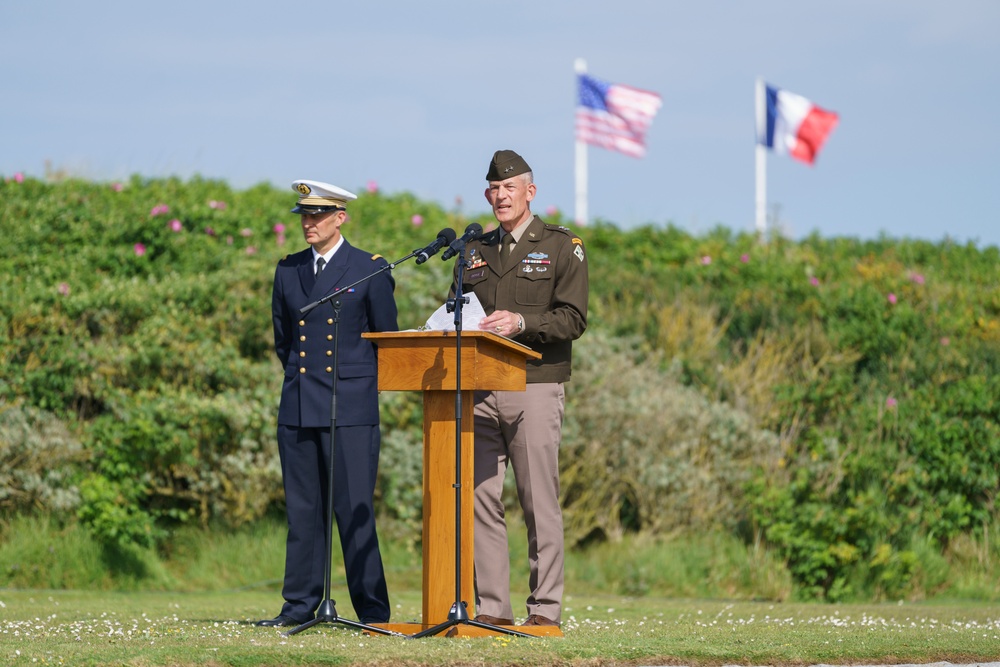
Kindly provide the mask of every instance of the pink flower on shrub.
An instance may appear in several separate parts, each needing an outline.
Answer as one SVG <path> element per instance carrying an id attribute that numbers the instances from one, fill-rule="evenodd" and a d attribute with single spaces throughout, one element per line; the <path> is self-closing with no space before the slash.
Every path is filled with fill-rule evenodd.
<path id="1" fill-rule="evenodd" d="M 925 277 L 921 274 L 916 272 L 912 272 L 910 276 L 911 281 L 919 285 L 923 285 L 925 282 Z"/>
<path id="2" fill-rule="evenodd" d="M 227 204 L 221 201 L 211 200 L 208 204 L 209 207 L 216 210 L 226 210 Z"/>
<path id="3" fill-rule="evenodd" d="M 820 283 L 819 279 L 815 276 L 810 276 L 809 281 L 810 285 L 817 287 L 821 284 Z"/>
<path id="4" fill-rule="evenodd" d="M 123 184 L 119 182 L 116 182 L 110 185 L 111 189 L 116 192 L 121 192 L 124 188 Z"/>
<path id="5" fill-rule="evenodd" d="M 58 285 L 58 293 L 64 296 L 68 296 L 70 292 L 70 288 L 67 282 L 63 282 Z"/>
<path id="6" fill-rule="evenodd" d="M 887 301 L 888 299 L 889 303 L 895 305 L 898 301 L 897 297 L 894 293 L 890 292 L 887 296 Z"/>
<path id="7" fill-rule="evenodd" d="M 702 265 L 710 265 L 712 261 L 712 259 L 710 256 L 706 255 L 707 256 L 702 256 L 700 261 Z"/>
<path id="8" fill-rule="evenodd" d="M 169 228 L 174 232 L 180 232 L 183 228 L 182 223 L 178 219 L 174 218 L 169 223 Z"/>
<path id="9" fill-rule="evenodd" d="M 245 251 L 247 255 L 252 255 L 256 254 L 257 250 L 255 246 L 248 246 Z"/>
<path id="10" fill-rule="evenodd" d="M 214 228 L 210 226 L 206 226 L 204 229 L 205 234 L 211 236 L 215 236 L 216 234 Z"/>
<path id="11" fill-rule="evenodd" d="M 164 204 L 158 204 L 151 209 L 150 214 L 151 217 L 155 217 L 159 215 L 169 213 L 169 207 Z"/>
<path id="12" fill-rule="evenodd" d="M 367 191 L 370 193 L 376 193 L 378 190 L 378 183 L 374 180 L 369 180 L 367 184 Z"/>
<path id="13" fill-rule="evenodd" d="M 136 256 L 143 257 L 146 253 L 146 246 L 141 243 L 134 243 L 133 250 Z"/>
<path id="14" fill-rule="evenodd" d="M 227 235 L 226 240 L 227 245 L 233 245 L 234 240 L 232 235 Z"/>
<path id="15" fill-rule="evenodd" d="M 546 208 L 546 215 L 549 216 L 554 216 L 558 214 L 558 209 L 555 205 L 551 205 Z"/>
<path id="16" fill-rule="evenodd" d="M 750 258 L 748 254 L 745 253 L 741 255 L 740 259 L 741 263 L 745 264 L 749 262 Z"/>
<path id="17" fill-rule="evenodd" d="M 252 234 L 253 233 L 251 229 L 247 228 L 243 228 L 240 232 L 240 235 L 245 238 L 249 238 Z"/>
<path id="18" fill-rule="evenodd" d="M 950 344 L 950 338 L 946 336 L 940 339 L 940 344 L 943 346 L 949 346 Z"/>
<path id="19" fill-rule="evenodd" d="M 273 226 L 273 230 L 276 235 L 276 243 L 280 246 L 284 245 L 286 240 L 285 233 L 286 228 L 284 224 L 279 222 Z"/>
<path id="20" fill-rule="evenodd" d="M 421 226 L 423 222 L 423 217 L 419 214 L 414 214 L 411 218 L 411 222 L 413 226 Z"/>
<path id="21" fill-rule="evenodd" d="M 24 176 L 22 172 L 18 172 L 14 174 L 13 178 L 14 182 L 19 183 L 23 183 L 24 179 Z"/>
<path id="22" fill-rule="evenodd" d="M 896 408 L 897 404 L 897 399 L 891 396 L 886 398 L 885 405 L 887 409 L 892 409 Z"/>

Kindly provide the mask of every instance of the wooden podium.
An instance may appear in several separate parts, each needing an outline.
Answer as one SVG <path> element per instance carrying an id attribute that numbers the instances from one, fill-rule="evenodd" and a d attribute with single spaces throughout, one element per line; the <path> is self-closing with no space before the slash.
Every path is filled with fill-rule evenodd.
<path id="1" fill-rule="evenodd" d="M 398 632 L 420 631 L 447 621 L 456 594 L 456 478 L 461 483 L 461 569 L 460 576 L 461 600 L 467 602 L 469 618 L 475 617 L 475 599 L 473 577 L 474 449 L 473 392 L 477 390 L 524 391 L 526 384 L 526 360 L 540 358 L 540 354 L 523 345 L 490 332 L 463 330 L 461 337 L 461 475 L 456 477 L 456 390 L 457 368 L 455 332 L 433 331 L 405 331 L 361 334 L 379 347 L 379 368 L 378 387 L 380 391 L 424 391 L 422 582 L 422 624 L 384 624 L 379 626 Z M 492 634 L 487 630 L 460 623 L 449 636 L 483 636 Z M 558 627 L 517 627 L 517 631 L 535 635 L 563 635 Z"/>

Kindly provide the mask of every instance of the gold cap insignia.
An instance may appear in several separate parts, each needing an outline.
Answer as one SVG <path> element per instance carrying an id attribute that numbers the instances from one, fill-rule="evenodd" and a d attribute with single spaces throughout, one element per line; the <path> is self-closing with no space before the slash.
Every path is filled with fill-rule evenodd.
<path id="1" fill-rule="evenodd" d="M 299 183 L 297 186 L 297 191 L 303 195 L 307 195 L 311 192 L 311 188 L 307 184 L 303 183 Z"/>

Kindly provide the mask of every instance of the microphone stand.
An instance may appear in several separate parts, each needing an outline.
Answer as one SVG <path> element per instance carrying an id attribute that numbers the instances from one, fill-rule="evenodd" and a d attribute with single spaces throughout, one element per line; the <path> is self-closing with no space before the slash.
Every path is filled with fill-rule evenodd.
<path id="1" fill-rule="evenodd" d="M 532 637 L 532 635 L 470 619 L 465 601 L 461 600 L 462 593 L 461 589 L 462 497 L 461 492 L 462 450 L 461 446 L 462 424 L 461 354 L 462 308 L 470 299 L 462 294 L 462 284 L 467 263 L 465 256 L 465 243 L 462 242 L 458 253 L 455 297 L 446 302 L 447 311 L 454 311 L 454 321 L 456 336 L 456 382 L 455 405 L 455 482 L 453 486 L 455 493 L 455 598 L 445 621 L 413 635 L 413 639 L 436 635 L 449 628 L 463 624 L 518 637 Z"/>
<path id="2" fill-rule="evenodd" d="M 389 264 L 350 284 L 340 288 L 318 300 L 301 308 L 299 312 L 303 316 L 324 303 L 330 302 L 333 310 L 333 351 L 332 362 L 334 371 L 332 378 L 330 438 L 330 462 L 328 474 L 328 487 L 327 508 L 329 524 L 326 537 L 326 552 L 324 586 L 324 598 L 314 618 L 284 633 L 285 637 L 294 635 L 321 623 L 336 623 L 378 634 L 409 638 L 407 635 L 364 623 L 349 620 L 339 616 L 334 601 L 331 596 L 332 576 L 332 542 L 334 513 L 333 509 L 334 493 L 334 472 L 336 445 L 337 382 L 339 364 L 339 327 L 341 302 L 338 297 L 355 286 L 373 278 L 387 270 L 391 270 L 398 264 L 418 254 L 422 249 L 417 249 L 401 259 Z"/>

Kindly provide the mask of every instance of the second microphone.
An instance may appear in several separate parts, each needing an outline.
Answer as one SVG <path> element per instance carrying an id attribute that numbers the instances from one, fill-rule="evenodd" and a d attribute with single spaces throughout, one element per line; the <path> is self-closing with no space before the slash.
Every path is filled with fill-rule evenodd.
<path id="1" fill-rule="evenodd" d="M 483 229 L 481 225 L 477 223 L 471 223 L 466 228 L 462 236 L 452 241 L 442 255 L 442 260 L 447 260 L 453 257 L 464 249 L 466 243 L 470 241 L 478 239 L 483 233 Z"/>

